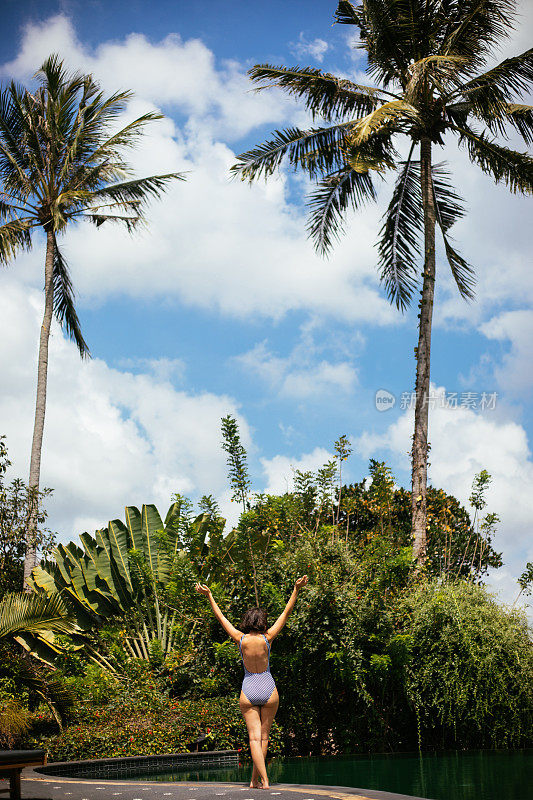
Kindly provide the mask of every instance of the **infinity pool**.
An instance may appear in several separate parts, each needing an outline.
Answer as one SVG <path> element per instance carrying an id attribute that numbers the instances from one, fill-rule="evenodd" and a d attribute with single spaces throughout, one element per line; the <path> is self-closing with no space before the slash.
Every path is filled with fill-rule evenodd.
<path id="1" fill-rule="evenodd" d="M 268 769 L 270 782 L 333 785 L 389 791 L 436 800 L 533 800 L 533 749 L 527 750 L 499 751 L 449 752 L 442 754 L 415 754 L 276 759 L 271 761 Z M 186 770 L 163 774 L 136 775 L 135 780 L 174 781 L 201 781 L 240 782 L 249 780 L 252 766 L 191 771 Z"/>

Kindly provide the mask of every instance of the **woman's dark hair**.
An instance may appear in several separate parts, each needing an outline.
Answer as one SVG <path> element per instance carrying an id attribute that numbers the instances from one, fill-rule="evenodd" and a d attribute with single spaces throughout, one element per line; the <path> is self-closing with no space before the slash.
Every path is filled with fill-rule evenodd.
<path id="1" fill-rule="evenodd" d="M 267 617 L 267 613 L 265 610 L 258 608 L 251 608 L 244 614 L 241 625 L 243 633 L 257 632 L 262 633 L 266 632 L 268 628 Z"/>

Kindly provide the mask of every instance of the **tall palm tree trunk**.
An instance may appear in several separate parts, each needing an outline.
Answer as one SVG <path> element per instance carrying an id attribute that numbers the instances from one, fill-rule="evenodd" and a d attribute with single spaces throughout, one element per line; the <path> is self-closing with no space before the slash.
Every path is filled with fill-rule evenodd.
<path id="1" fill-rule="evenodd" d="M 38 363 L 36 401 L 34 425 L 29 474 L 30 508 L 26 538 L 26 548 L 24 568 L 23 590 L 30 591 L 28 579 L 36 562 L 36 539 L 38 516 L 41 457 L 46 405 L 49 339 L 53 312 L 53 274 L 55 243 L 54 231 L 49 229 L 47 233 L 47 239 L 45 265 L 45 303 L 43 319 L 41 326 Z"/>
<path id="2" fill-rule="evenodd" d="M 413 554 L 419 568 L 424 564 L 426 557 L 426 528 L 427 508 L 426 503 L 428 448 L 428 424 L 430 373 L 430 352 L 435 280 L 435 233 L 436 217 L 431 172 L 431 141 L 424 137 L 421 141 L 421 186 L 424 215 L 424 269 L 420 308 L 419 337 L 416 355 L 417 362 L 416 381 L 415 420 L 412 451 L 412 522 Z"/>

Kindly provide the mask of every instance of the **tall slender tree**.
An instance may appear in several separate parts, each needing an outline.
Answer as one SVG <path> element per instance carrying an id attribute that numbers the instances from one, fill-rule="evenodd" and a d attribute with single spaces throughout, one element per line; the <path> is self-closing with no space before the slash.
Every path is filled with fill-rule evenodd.
<path id="1" fill-rule="evenodd" d="M 74 292 L 69 270 L 58 244 L 58 237 L 66 231 L 68 225 L 84 218 L 99 226 L 106 222 L 120 223 L 131 231 L 144 217 L 147 201 L 160 195 L 171 179 L 184 179 L 179 173 L 133 178 L 131 169 L 122 156 L 123 151 L 134 146 L 147 124 L 162 117 L 159 113 L 148 112 L 116 131 L 117 120 L 132 95 L 130 91 L 120 91 L 106 98 L 91 75 L 68 73 L 58 55 L 51 55 L 36 74 L 37 89 L 32 91 L 12 83 L 0 92 L 0 263 L 6 264 L 22 250 L 31 250 L 34 232 L 42 230 L 46 241 L 44 280 L 44 313 L 40 333 L 35 416 L 28 487 L 36 492 L 39 487 L 42 445 L 46 405 L 48 350 L 51 323 L 54 316 L 77 347 L 82 358 L 90 355 L 75 308 Z M 29 523 L 24 571 L 24 587 L 35 562 L 35 544 L 36 510 Z"/>
<path id="2" fill-rule="evenodd" d="M 309 231 L 317 250 L 326 255 L 343 230 L 346 212 L 376 198 L 373 177 L 395 171 L 398 175 L 379 238 L 379 274 L 390 301 L 403 311 L 410 305 L 415 289 L 420 289 L 418 343 L 416 350 L 415 419 L 412 452 L 412 527 L 414 556 L 422 566 L 426 555 L 426 505 L 431 334 L 436 272 L 436 227 L 440 230 L 448 263 L 462 298 L 473 299 L 474 269 L 454 248 L 449 235 L 452 224 L 464 214 L 463 203 L 451 185 L 445 164 L 434 164 L 434 151 L 455 136 L 473 163 L 514 192 L 530 193 L 533 188 L 533 158 L 497 142 L 494 137 L 518 133 L 528 145 L 533 141 L 533 107 L 517 102 L 533 82 L 533 48 L 487 70 L 495 48 L 512 29 L 516 0 L 365 0 L 357 6 L 344 0 L 337 5 L 336 22 L 358 28 L 358 47 L 366 52 L 371 85 L 365 86 L 314 68 L 256 65 L 248 73 L 259 89 L 277 87 L 298 98 L 319 124 L 307 130 L 292 128 L 275 132 L 274 138 L 239 156 L 232 172 L 247 181 L 270 177 L 285 160 L 294 170 L 301 169 L 319 184 L 309 197 Z M 396 144 L 403 139 L 409 143 L 407 160 L 400 160 Z M 419 255 L 423 255 L 423 269 L 419 267 Z"/>

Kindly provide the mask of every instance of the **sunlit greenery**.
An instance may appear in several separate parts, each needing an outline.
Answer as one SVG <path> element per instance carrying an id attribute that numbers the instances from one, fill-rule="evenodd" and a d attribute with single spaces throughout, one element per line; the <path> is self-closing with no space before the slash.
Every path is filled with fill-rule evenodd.
<path id="1" fill-rule="evenodd" d="M 244 611 L 259 599 L 273 620 L 283 608 L 296 576 L 307 572 L 310 581 L 284 631 L 273 646 L 272 666 L 282 699 L 272 740 L 272 752 L 298 754 L 423 748 L 524 746 L 533 740 L 533 647 L 524 614 L 500 606 L 482 585 L 486 568 L 502 564 L 493 544 L 498 516 L 486 509 L 485 492 L 491 477 L 484 471 L 474 478 L 470 511 L 441 489 L 431 488 L 428 496 L 430 555 L 423 573 L 415 569 L 410 541 L 409 492 L 397 486 L 388 466 L 371 460 L 368 479 L 342 486 L 340 470 L 350 447 L 341 436 L 334 449 L 336 457 L 315 472 L 294 472 L 294 490 L 281 496 L 248 493 L 237 527 L 227 532 L 213 497 L 202 497 L 199 516 L 188 499 L 176 495 L 164 523 L 153 506 L 127 507 L 125 524 L 115 519 L 106 529 L 56 550 L 57 567 L 48 559 L 35 572 L 35 589 L 54 598 L 57 590 L 84 630 L 55 638 L 58 650 L 50 677 L 76 698 L 73 711 L 52 716 L 35 687 L 28 684 L 23 697 L 12 692 L 19 662 L 8 658 L 0 669 L 2 714 L 11 716 L 11 740 L 30 745 L 43 744 L 55 760 L 183 750 L 209 728 L 208 747 L 246 747 L 246 733 L 236 704 L 242 668 L 238 652 L 193 589 L 197 579 L 208 582 L 225 613 L 237 626 Z M 95 591 L 107 595 L 100 608 L 95 602 Z"/>

